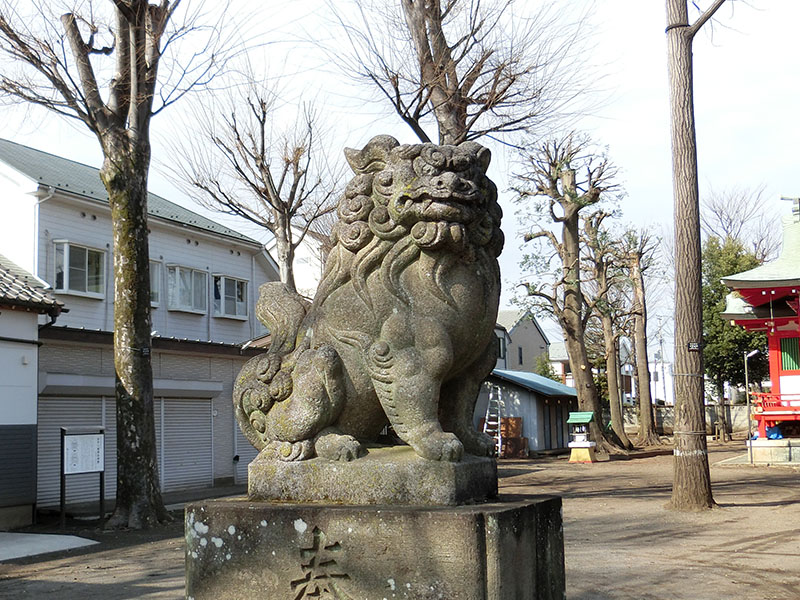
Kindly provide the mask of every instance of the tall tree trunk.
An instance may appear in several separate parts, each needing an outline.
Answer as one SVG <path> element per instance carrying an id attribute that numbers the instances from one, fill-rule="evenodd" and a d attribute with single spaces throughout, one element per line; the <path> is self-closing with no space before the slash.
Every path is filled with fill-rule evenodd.
<path id="1" fill-rule="evenodd" d="M 151 332 L 149 260 L 147 216 L 147 176 L 150 158 L 149 144 L 142 144 L 130 149 L 124 134 L 117 135 L 107 134 L 103 141 L 105 158 L 100 174 L 109 196 L 112 218 L 114 269 L 114 357 L 116 380 L 117 466 L 117 491 L 115 512 L 107 525 L 146 528 L 168 519 L 161 495 L 155 437 L 151 356 Z"/>
<path id="2" fill-rule="evenodd" d="M 596 442 L 598 449 L 603 448 L 608 449 L 606 440 L 603 431 L 602 413 L 592 372 L 583 337 L 568 335 L 565 328 L 565 344 L 568 353 L 574 384 L 576 390 L 579 410 L 594 413 L 594 419 L 590 426 L 591 439 Z M 569 325 L 569 331 L 573 330 L 574 325 Z M 566 327 L 563 322 L 562 328 Z"/>
<path id="3" fill-rule="evenodd" d="M 575 385 L 580 410 L 594 413 L 594 421 L 590 427 L 591 438 L 599 448 L 608 446 L 603 431 L 602 412 L 585 343 L 585 329 L 583 319 L 585 309 L 581 287 L 580 266 L 579 206 L 573 203 L 564 207 L 564 219 L 562 223 L 562 262 L 565 272 L 565 279 L 563 308 L 560 319 Z M 567 194 L 575 194 L 575 182 L 574 171 L 563 171 L 562 180 Z"/>
<path id="4" fill-rule="evenodd" d="M 634 294 L 634 322 L 635 360 L 639 383 L 638 394 L 640 406 L 639 425 L 639 444 L 646 446 L 661 444 L 656 431 L 653 412 L 646 331 L 647 323 L 647 317 L 644 279 L 641 267 L 641 256 L 637 254 L 633 258 L 631 265 L 631 275 Z"/>
<path id="5" fill-rule="evenodd" d="M 696 144 L 693 101 L 692 41 L 695 30 L 688 25 L 687 0 L 667 0 L 667 27 L 673 169 L 673 185 L 675 220 L 675 384 L 676 398 L 674 444 L 674 479 L 670 505 L 675 509 L 689 510 L 709 508 L 713 505 L 706 441 L 706 428 L 704 407 L 702 354 L 699 349 L 702 339 L 701 256 Z M 697 351 L 690 351 L 689 344 L 698 344 Z"/>
<path id="6" fill-rule="evenodd" d="M 612 317 L 604 313 L 601 318 L 604 339 L 606 370 L 608 386 L 609 401 L 612 430 L 616 435 L 623 448 L 630 449 L 632 445 L 624 430 L 624 423 L 620 403 L 619 368 L 616 339 L 613 329 Z"/>

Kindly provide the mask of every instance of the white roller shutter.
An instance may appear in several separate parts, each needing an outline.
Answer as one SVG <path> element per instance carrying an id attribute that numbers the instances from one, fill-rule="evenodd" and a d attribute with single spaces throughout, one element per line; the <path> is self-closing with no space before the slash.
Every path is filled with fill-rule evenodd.
<path id="1" fill-rule="evenodd" d="M 248 480 L 248 465 L 254 460 L 258 453 L 255 447 L 246 439 L 234 418 L 235 438 L 236 443 L 235 454 L 239 456 L 239 460 L 235 465 L 235 470 L 234 475 L 236 484 L 246 484 Z"/>
<path id="2" fill-rule="evenodd" d="M 204 399 L 164 398 L 164 419 L 161 425 L 163 432 L 158 431 L 163 440 L 163 481 L 162 486 L 164 491 L 180 490 L 195 487 L 213 486 L 213 447 L 211 401 Z"/>
<path id="3" fill-rule="evenodd" d="M 38 405 L 38 433 L 37 502 L 39 506 L 57 506 L 60 502 L 60 427 L 106 427 L 105 443 L 106 497 L 114 498 L 116 481 L 116 433 L 114 404 L 112 400 L 98 397 L 90 398 L 54 398 L 40 397 Z M 68 475 L 66 481 L 66 498 L 68 503 L 97 501 L 99 496 L 99 475 L 95 473 Z M 105 403 L 105 416 L 103 409 Z"/>

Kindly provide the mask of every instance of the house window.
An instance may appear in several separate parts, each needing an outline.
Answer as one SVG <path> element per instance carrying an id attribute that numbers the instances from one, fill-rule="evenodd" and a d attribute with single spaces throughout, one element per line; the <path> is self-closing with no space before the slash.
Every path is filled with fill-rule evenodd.
<path id="1" fill-rule="evenodd" d="M 800 340 L 797 338 L 782 338 L 780 341 L 782 364 L 782 370 L 800 370 Z"/>
<path id="2" fill-rule="evenodd" d="M 158 306 L 160 303 L 160 285 L 161 281 L 160 272 L 161 264 L 156 261 L 149 261 L 150 285 L 150 298 L 152 306 Z"/>
<path id="3" fill-rule="evenodd" d="M 229 277 L 218 275 L 213 275 L 213 281 L 214 285 L 213 289 L 214 293 L 214 316 L 237 317 L 247 318 L 247 282 Z"/>
<path id="4" fill-rule="evenodd" d="M 203 271 L 169 264 L 167 268 L 168 276 L 168 301 L 170 310 L 180 310 L 190 312 L 203 313 L 207 312 L 207 274 Z"/>
<path id="5" fill-rule="evenodd" d="M 499 337 L 498 335 L 497 339 L 498 347 L 498 358 L 502 360 L 506 360 L 506 341 L 504 337 Z"/>
<path id="6" fill-rule="evenodd" d="M 521 365 L 523 364 L 523 349 L 522 347 L 518 347 L 518 364 Z"/>
<path id="7" fill-rule="evenodd" d="M 105 251 L 98 250 L 72 244 L 66 241 L 55 241 L 55 282 L 54 289 L 59 292 L 83 294 L 89 296 L 100 297 L 104 296 L 105 266 Z"/>

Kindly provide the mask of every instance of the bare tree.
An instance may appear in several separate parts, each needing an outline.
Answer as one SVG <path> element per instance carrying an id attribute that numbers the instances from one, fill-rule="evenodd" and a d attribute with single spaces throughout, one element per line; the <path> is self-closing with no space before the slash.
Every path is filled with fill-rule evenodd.
<path id="1" fill-rule="evenodd" d="M 618 324 L 629 310 L 627 299 L 621 288 L 623 271 L 615 265 L 618 256 L 617 244 L 603 224 L 604 220 L 612 215 L 608 212 L 600 210 L 593 213 L 584 219 L 583 230 L 585 254 L 589 272 L 587 286 L 595 298 L 592 302 L 601 327 L 604 359 L 608 390 L 611 427 L 621 446 L 626 449 L 631 449 L 632 445 L 625 432 L 620 400 L 619 376 L 620 372 L 618 344 L 622 331 Z"/>
<path id="2" fill-rule="evenodd" d="M 649 230 L 639 231 L 631 229 L 624 234 L 620 257 L 624 260 L 628 270 L 629 281 L 633 294 L 633 331 L 635 354 L 635 366 L 638 384 L 637 391 L 639 414 L 639 422 L 638 443 L 644 446 L 657 445 L 661 443 L 656 431 L 652 401 L 648 351 L 647 326 L 647 309 L 645 280 L 646 272 L 654 266 L 660 241 Z"/>
<path id="3" fill-rule="evenodd" d="M 340 7 L 332 8 L 351 45 L 353 52 L 345 56 L 338 47 L 330 53 L 345 73 L 373 87 L 424 143 L 434 140 L 427 130 L 432 121 L 437 125 L 439 144 L 456 144 L 484 136 L 505 137 L 543 127 L 551 128 L 556 117 L 565 115 L 583 88 L 580 82 L 586 80 L 573 75 L 587 63 L 579 51 L 587 38 L 583 16 L 569 22 L 562 7 L 544 5 L 534 14 L 527 5 L 517 10 L 516 0 L 401 0 L 397 3 L 378 0 L 354 0 L 358 16 L 349 20 Z"/>
<path id="4" fill-rule="evenodd" d="M 522 271 L 531 271 L 539 278 L 547 272 L 553 274 L 550 282 L 530 281 L 521 283 L 529 301 L 538 312 L 546 311 L 555 316 L 562 329 L 578 396 L 580 410 L 595 412 L 592 435 L 599 445 L 605 442 L 602 427 L 602 415 L 585 342 L 586 326 L 594 308 L 587 303 L 582 286 L 580 223 L 581 212 L 598 203 L 604 195 L 612 195 L 618 187 L 613 181 L 615 170 L 606 157 L 594 155 L 589 149 L 588 142 L 579 140 L 571 135 L 563 139 L 543 144 L 525 158 L 526 171 L 516 175 L 514 190 L 518 195 L 517 203 L 536 201 L 530 214 L 531 228 L 525 235 L 525 242 L 541 240 L 541 244 L 523 258 Z M 555 227 L 560 236 L 547 225 Z"/>
<path id="5" fill-rule="evenodd" d="M 322 217 L 335 211 L 341 170 L 331 166 L 323 152 L 325 148 L 317 111 L 310 105 L 305 105 L 298 120 L 286 127 L 274 128 L 277 93 L 249 76 L 245 85 L 234 88 L 222 107 L 211 104 L 199 108 L 196 116 L 201 144 L 184 144 L 176 154 L 177 160 L 173 167 L 176 182 L 195 200 L 210 209 L 242 218 L 269 231 L 275 236 L 277 257 L 281 280 L 292 291 L 296 291 L 293 266 L 296 249 L 307 236 L 319 233 L 315 227 L 322 227 Z"/>
<path id="6" fill-rule="evenodd" d="M 159 66 L 174 42 L 198 31 L 197 14 L 176 25 L 175 12 L 181 1 L 114 0 L 102 5 L 88 1 L 76 3 L 78 10 L 57 16 L 46 1 L 26 3 L 27 12 L 20 12 L 18 3 L 7 1 L 0 2 L 0 51 L 5 59 L 0 65 L 0 96 L 7 101 L 31 103 L 83 122 L 99 141 L 105 158 L 99 174 L 108 193 L 112 216 L 114 260 L 114 356 L 116 380 L 117 442 L 117 495 L 115 512 L 108 524 L 112 526 L 148 527 L 168 518 L 160 493 L 153 412 L 148 236 L 147 231 L 147 185 L 151 151 L 149 135 L 152 116 L 213 76 L 217 58 L 210 45 L 220 38 L 212 31 L 188 63 L 162 65 L 169 68 L 159 84 Z"/>
<path id="7" fill-rule="evenodd" d="M 701 201 L 700 211 L 701 229 L 702 233 L 710 237 L 716 237 L 722 240 L 733 238 L 751 247 L 756 258 L 761 262 L 775 258 L 780 247 L 781 241 L 779 235 L 780 229 L 778 216 L 769 209 L 764 184 L 754 188 L 734 186 L 721 190 L 710 189 Z"/>
<path id="8" fill-rule="evenodd" d="M 688 0 L 666 0 L 669 86 L 670 90 L 671 134 L 673 165 L 673 189 L 675 212 L 675 378 L 676 403 L 674 461 L 675 465 L 671 507 L 682 510 L 695 510 L 713 507 L 713 502 L 707 452 L 704 402 L 702 353 L 698 350 L 702 340 L 701 262 L 699 203 L 696 136 L 694 120 L 692 42 L 697 33 L 726 1 L 714 0 L 690 23 Z"/>

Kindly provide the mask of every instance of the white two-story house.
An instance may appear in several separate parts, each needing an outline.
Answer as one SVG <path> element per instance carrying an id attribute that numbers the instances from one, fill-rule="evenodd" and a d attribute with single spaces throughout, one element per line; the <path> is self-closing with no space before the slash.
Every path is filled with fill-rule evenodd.
<path id="1" fill-rule="evenodd" d="M 234 378 L 253 350 L 242 350 L 242 344 L 265 331 L 253 314 L 260 283 L 279 279 L 277 265 L 258 242 L 151 193 L 148 204 L 150 236 L 153 364 L 156 430 L 162 489 L 168 491 L 246 480 L 246 465 L 256 452 L 240 433 L 233 416 L 231 396 Z M 38 456 L 36 497 L 39 506 L 55 505 L 59 500 L 60 427 L 105 427 L 106 496 L 115 496 L 115 411 L 112 337 L 114 312 L 111 219 L 107 196 L 95 168 L 0 139 L 0 194 L 4 214 L 0 222 L 0 252 L 50 285 L 54 296 L 69 310 L 50 326 L 43 323 L 39 330 L 38 407 L 37 434 Z M 67 503 L 98 499 L 97 475 L 71 475 L 67 480 Z"/>

